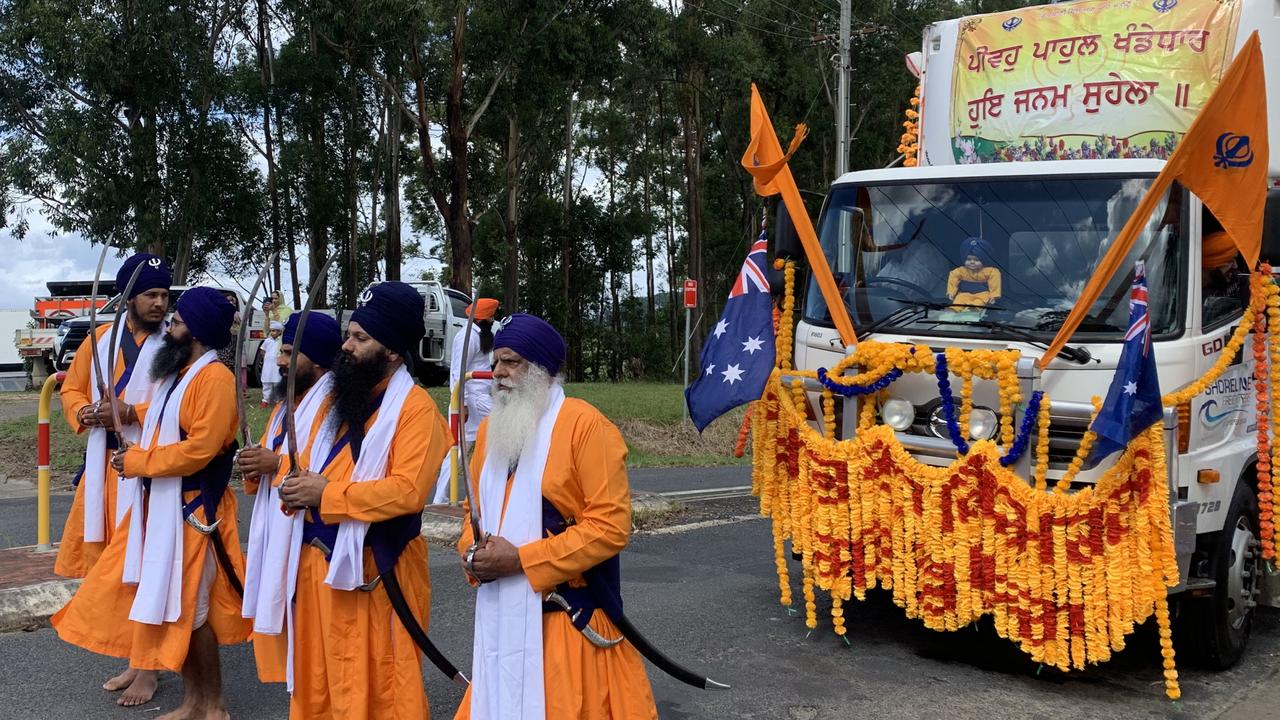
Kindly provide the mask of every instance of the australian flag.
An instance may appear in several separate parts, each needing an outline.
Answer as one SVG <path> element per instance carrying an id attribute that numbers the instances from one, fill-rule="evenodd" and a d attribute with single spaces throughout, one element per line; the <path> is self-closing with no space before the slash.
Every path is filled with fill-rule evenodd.
<path id="1" fill-rule="evenodd" d="M 715 419 L 730 409 L 760 398 L 775 362 L 775 341 L 770 290 L 767 269 L 767 234 L 763 231 L 753 244 L 733 285 L 722 316 L 706 340 L 700 358 L 700 372 L 696 380 L 684 391 L 691 419 L 700 432 Z"/>
<path id="2" fill-rule="evenodd" d="M 1131 291 L 1129 327 L 1124 337 L 1124 343 L 1118 365 L 1103 405 L 1091 427 L 1098 435 L 1085 466 L 1090 468 L 1109 455 L 1126 447 L 1130 440 L 1162 418 L 1163 410 L 1151 337 L 1150 316 L 1148 306 L 1148 291 L 1143 263 L 1139 261 L 1135 265 L 1135 276 Z"/>

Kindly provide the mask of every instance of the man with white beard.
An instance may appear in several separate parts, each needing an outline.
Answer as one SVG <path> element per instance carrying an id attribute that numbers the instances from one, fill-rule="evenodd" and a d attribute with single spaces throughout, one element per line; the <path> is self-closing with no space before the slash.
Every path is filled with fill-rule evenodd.
<path id="1" fill-rule="evenodd" d="M 580 399 L 565 397 L 558 374 L 567 354 L 564 340 L 550 324 L 529 314 L 514 314 L 494 337 L 493 411 L 480 429 L 471 466 L 474 499 L 484 539 L 468 563 L 467 552 L 474 542 L 468 518 L 458 547 L 470 580 L 478 586 L 474 632 L 472 683 L 455 717 L 459 720 L 543 720 L 547 718 L 657 718 L 656 706 L 640 655 L 627 641 L 603 649 L 591 643 L 580 628 L 586 626 L 604 638 L 618 638 L 620 633 L 592 597 L 598 593 L 618 594 L 617 558 L 628 542 L 631 529 L 630 498 L 625 462 L 627 449 L 619 431 L 598 410 Z M 584 573 L 605 564 L 614 564 L 607 587 L 584 587 Z M 579 611 L 578 622 L 558 605 L 543 601 L 552 592 L 564 597 Z"/>

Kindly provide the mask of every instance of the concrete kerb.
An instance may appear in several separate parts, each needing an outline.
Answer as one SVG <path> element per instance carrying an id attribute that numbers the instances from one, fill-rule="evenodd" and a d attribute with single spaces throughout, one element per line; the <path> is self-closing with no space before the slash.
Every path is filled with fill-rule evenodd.
<path id="1" fill-rule="evenodd" d="M 452 547 L 456 544 L 462 533 L 462 519 L 455 509 L 451 512 L 444 508 L 434 509 L 430 507 L 423 512 L 422 534 L 428 543 L 439 546 Z M 633 527 L 639 527 L 655 519 L 678 511 L 681 507 L 678 503 L 658 493 L 632 493 L 632 504 Z"/>
<path id="2" fill-rule="evenodd" d="M 0 590 L 0 633 L 20 630 L 47 625 L 49 617 L 63 607 L 70 599 L 80 585 L 81 579 L 58 579 L 33 584 Z"/>

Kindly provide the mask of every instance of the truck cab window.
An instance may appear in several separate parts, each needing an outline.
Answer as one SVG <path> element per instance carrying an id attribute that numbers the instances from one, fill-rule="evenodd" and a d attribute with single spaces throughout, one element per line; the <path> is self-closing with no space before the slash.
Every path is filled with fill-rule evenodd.
<path id="1" fill-rule="evenodd" d="M 1203 330 L 1211 330 L 1238 318 L 1248 303 L 1248 270 L 1234 243 L 1222 228 L 1220 223 L 1206 209 L 1202 215 L 1201 280 L 1203 302 L 1201 326 Z"/>

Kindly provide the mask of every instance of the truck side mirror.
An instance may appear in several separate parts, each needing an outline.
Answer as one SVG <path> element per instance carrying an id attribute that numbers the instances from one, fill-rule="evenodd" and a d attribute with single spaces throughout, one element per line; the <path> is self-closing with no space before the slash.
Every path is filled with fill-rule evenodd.
<path id="1" fill-rule="evenodd" d="M 797 260 L 804 258 L 804 251 L 794 225 L 784 204 L 779 202 L 777 206 L 773 236 L 773 257 L 785 260 Z"/>
<path id="2" fill-rule="evenodd" d="M 1280 263 L 1280 188 L 1274 187 L 1268 189 L 1265 203 L 1260 258 L 1275 265 Z"/>

